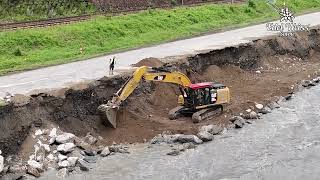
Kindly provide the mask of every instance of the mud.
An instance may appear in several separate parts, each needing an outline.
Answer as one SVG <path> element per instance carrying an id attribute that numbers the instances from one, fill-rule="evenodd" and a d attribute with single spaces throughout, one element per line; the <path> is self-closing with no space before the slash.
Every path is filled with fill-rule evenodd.
<path id="1" fill-rule="evenodd" d="M 191 71 L 190 77 L 193 82 L 210 81 L 221 82 L 230 87 L 232 95 L 232 103 L 226 107 L 226 111 L 221 115 L 198 124 L 193 124 L 190 118 L 186 117 L 175 121 L 170 121 L 167 117 L 168 111 L 177 105 L 178 88 L 174 85 L 143 82 L 128 99 L 119 114 L 118 129 L 113 129 L 104 125 L 100 120 L 96 109 L 101 103 L 106 103 L 129 77 L 130 73 L 124 74 L 111 78 L 104 78 L 90 83 L 86 86 L 81 85 L 82 88 L 73 87 L 48 93 L 40 93 L 27 97 L 21 97 L 9 105 L 0 107 L 0 148 L 5 156 L 21 152 L 21 144 L 29 135 L 29 131 L 34 127 L 43 127 L 53 124 L 58 126 L 64 131 L 73 133 L 79 136 L 84 136 L 89 132 L 103 137 L 106 144 L 110 144 L 114 141 L 119 143 L 124 142 L 131 143 L 145 141 L 166 130 L 176 133 L 196 133 L 198 126 L 206 124 L 218 124 L 227 125 L 227 118 L 253 106 L 255 102 L 264 103 L 273 100 L 279 96 L 285 95 L 293 91 L 298 87 L 297 83 L 304 79 L 311 78 L 317 75 L 320 65 L 320 29 L 315 29 L 308 32 L 299 33 L 294 37 L 271 37 L 267 39 L 256 40 L 251 43 L 200 54 L 163 65 L 168 69 L 181 71 L 185 73 L 187 69 Z M 146 65 L 144 61 L 140 65 Z"/>

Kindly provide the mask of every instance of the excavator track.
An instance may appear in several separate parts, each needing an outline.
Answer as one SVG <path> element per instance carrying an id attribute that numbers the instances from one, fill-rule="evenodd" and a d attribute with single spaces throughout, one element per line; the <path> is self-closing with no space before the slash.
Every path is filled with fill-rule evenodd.
<path id="1" fill-rule="evenodd" d="M 173 109 L 169 111 L 168 116 L 169 114 L 169 119 L 172 120 L 176 119 L 182 116 L 181 111 L 181 110 L 185 108 L 182 106 L 178 106 Z"/>
<path id="2" fill-rule="evenodd" d="M 223 107 L 222 105 L 219 105 L 215 106 L 201 110 L 196 112 L 192 115 L 192 119 L 194 123 L 198 123 L 202 121 L 206 120 L 219 114 L 223 112 Z"/>

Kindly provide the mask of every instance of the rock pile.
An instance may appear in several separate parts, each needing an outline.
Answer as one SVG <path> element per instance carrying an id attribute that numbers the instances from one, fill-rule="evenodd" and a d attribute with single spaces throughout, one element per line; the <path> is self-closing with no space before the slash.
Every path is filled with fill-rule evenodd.
<path id="1" fill-rule="evenodd" d="M 115 153 L 129 153 L 128 147 L 123 145 L 101 146 L 97 146 L 98 139 L 89 133 L 84 138 L 80 138 L 71 133 L 63 132 L 55 127 L 50 130 L 46 129 L 37 129 L 32 137 L 36 139 L 33 153 L 29 156 L 29 160 L 27 162 L 18 164 L 10 165 L 8 169 L 4 173 L 4 160 L 0 153 L 0 173 L 7 174 L 7 176 L 18 173 L 22 175 L 26 174 L 26 173 L 35 177 L 40 177 L 41 173 L 50 168 L 54 168 L 58 170 L 57 175 L 58 177 L 62 178 L 66 176 L 71 172 L 79 170 L 84 171 L 90 171 L 90 163 L 95 163 L 97 160 L 97 156 L 99 153 L 101 157 L 105 157 Z M 99 140 L 103 139 L 100 136 Z"/>
<path id="2" fill-rule="evenodd" d="M 220 134 L 223 130 L 223 128 L 219 126 L 215 125 L 206 125 L 208 126 L 203 126 L 199 128 L 197 135 L 189 135 L 179 134 L 169 135 L 165 133 L 156 136 L 149 142 L 152 144 L 159 144 L 163 143 L 170 144 L 178 145 L 178 147 L 173 148 L 167 155 L 175 156 L 188 149 L 192 149 L 196 147 L 196 146 L 205 142 L 211 141 L 214 139 L 214 135 Z"/>

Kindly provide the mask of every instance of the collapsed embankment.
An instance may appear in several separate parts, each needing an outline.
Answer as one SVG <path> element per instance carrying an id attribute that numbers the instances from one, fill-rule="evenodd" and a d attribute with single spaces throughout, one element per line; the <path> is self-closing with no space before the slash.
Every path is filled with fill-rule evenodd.
<path id="1" fill-rule="evenodd" d="M 102 124 L 97 112 L 97 108 L 101 103 L 106 103 L 128 78 L 128 74 L 110 78 L 104 78 L 91 83 L 80 89 L 71 88 L 48 93 L 43 93 L 25 97 L 21 96 L 12 98 L 12 103 L 6 106 L 0 107 L 0 148 L 5 156 L 19 152 L 21 145 L 33 127 L 45 127 L 53 124 L 60 127 L 63 131 L 71 132 L 79 136 L 84 136 L 89 132 L 103 137 L 106 144 L 117 142 L 142 142 L 166 130 L 176 133 L 195 133 L 199 125 L 210 124 L 228 124 L 227 119 L 232 115 L 254 106 L 254 102 L 263 103 L 271 101 L 278 96 L 283 96 L 293 91 L 301 80 L 317 75 L 320 65 L 320 29 L 315 29 L 308 32 L 302 32 L 293 37 L 272 37 L 261 40 L 256 40 L 251 43 L 235 46 L 200 54 L 163 65 L 168 69 L 177 70 L 186 73 L 187 69 L 191 70 L 190 78 L 195 82 L 210 81 L 217 81 L 225 84 L 230 87 L 232 95 L 232 103 L 226 107 L 226 111 L 222 115 L 194 125 L 188 117 L 173 121 L 167 118 L 168 111 L 177 105 L 176 102 L 179 91 L 175 85 L 143 82 L 133 95 L 129 97 L 119 115 L 117 129 L 113 129 Z"/>

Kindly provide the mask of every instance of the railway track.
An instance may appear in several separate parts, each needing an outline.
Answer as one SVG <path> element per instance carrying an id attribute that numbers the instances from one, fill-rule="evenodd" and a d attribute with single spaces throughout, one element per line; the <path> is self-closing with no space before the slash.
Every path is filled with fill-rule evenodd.
<path id="1" fill-rule="evenodd" d="M 68 24 L 74 22 L 78 22 L 86 20 L 92 17 L 92 15 L 83 15 L 79 16 L 67 17 L 58 18 L 54 18 L 45 20 L 41 20 L 22 22 L 10 23 L 0 24 L 0 29 L 3 30 L 9 30 L 20 29 L 29 28 L 40 27 L 44 27 L 56 25 L 61 24 Z"/>
<path id="2" fill-rule="evenodd" d="M 62 24 L 69 24 L 75 22 L 79 22 L 87 20 L 97 15 L 112 15 L 114 16 L 122 14 L 128 14 L 138 12 L 147 9 L 141 9 L 137 10 L 125 10 L 108 13 L 99 13 L 84 15 L 68 17 L 54 18 L 42 20 L 28 21 L 22 22 L 4 23 L 0 23 L 0 31 L 7 30 L 23 29 L 41 27 L 45 27 L 57 25 Z M 220 0 L 216 2 L 209 2 L 212 3 L 230 3 L 232 0 Z M 209 4 L 207 3 L 195 3 L 197 4 L 193 4 L 183 5 L 184 6 L 196 6 L 204 4 Z M 247 0 L 233 0 L 233 2 L 236 3 L 242 3 L 246 1 Z M 155 7 L 160 8 L 169 9 L 174 7 Z"/>

